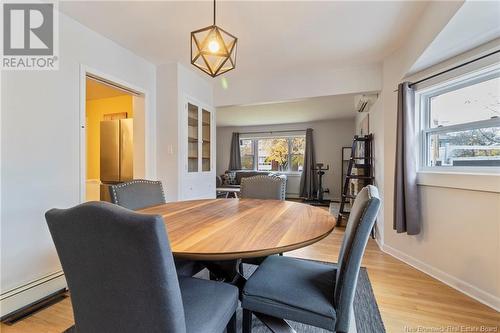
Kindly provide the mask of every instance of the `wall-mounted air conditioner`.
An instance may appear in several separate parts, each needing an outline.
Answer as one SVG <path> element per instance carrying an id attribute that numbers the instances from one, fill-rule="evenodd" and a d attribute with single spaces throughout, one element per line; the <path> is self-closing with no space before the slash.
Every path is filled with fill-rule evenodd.
<path id="1" fill-rule="evenodd" d="M 375 102 L 378 97 L 378 94 L 361 94 L 359 95 L 355 95 L 354 99 L 354 103 L 356 111 L 359 112 L 368 112 L 370 108 Z"/>

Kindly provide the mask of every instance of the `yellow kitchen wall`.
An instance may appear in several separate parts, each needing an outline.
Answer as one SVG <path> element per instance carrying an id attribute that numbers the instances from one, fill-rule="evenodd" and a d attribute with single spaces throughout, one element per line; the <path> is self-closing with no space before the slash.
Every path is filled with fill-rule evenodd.
<path id="1" fill-rule="evenodd" d="M 87 161 L 87 180 L 96 180 L 100 179 L 100 121 L 104 120 L 104 115 L 107 114 L 120 113 L 127 112 L 127 118 L 133 118 L 133 99 L 132 95 L 122 95 L 124 96 L 86 100 L 86 123 L 87 129 L 86 133 Z"/>

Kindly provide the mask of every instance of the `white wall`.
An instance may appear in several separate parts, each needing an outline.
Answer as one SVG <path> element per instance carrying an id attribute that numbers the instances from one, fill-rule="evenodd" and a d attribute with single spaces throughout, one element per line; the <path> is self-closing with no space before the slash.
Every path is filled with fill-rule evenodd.
<path id="1" fill-rule="evenodd" d="M 492 192 L 488 188 L 471 190 L 460 186 L 466 179 L 475 176 L 456 175 L 450 186 L 445 186 L 440 182 L 429 181 L 421 184 L 419 190 L 422 203 L 422 231 L 420 235 L 412 236 L 396 233 L 393 229 L 394 163 L 395 151 L 397 95 L 394 91 L 426 48 L 460 8 L 462 2 L 434 2 L 429 4 L 420 20 L 426 24 L 419 24 L 401 48 L 385 60 L 383 66 L 383 87 L 381 95 L 381 104 L 383 108 L 383 121 L 382 132 L 376 130 L 376 135 L 383 135 L 384 146 L 378 148 L 377 155 L 384 155 L 383 176 L 384 201 L 383 210 L 384 229 L 382 242 L 384 250 L 450 285 L 495 308 L 500 310 L 500 193 Z M 459 56 L 424 73 L 418 73 L 407 80 L 413 81 L 464 61 L 463 57 Z"/>
<path id="2" fill-rule="evenodd" d="M 152 128 L 155 121 L 155 67 L 141 58 L 65 16 L 60 14 L 60 69 L 56 71 L 29 71 L 3 72 L 1 80 L 2 109 L 1 138 L 1 232 L 1 293 L 5 292 L 61 270 L 60 265 L 44 217 L 46 210 L 55 207 L 70 207 L 81 202 L 80 165 L 80 65 L 85 65 L 129 83 L 147 90 L 146 114 L 146 177 L 155 178 L 155 167 L 154 154 L 155 136 Z M 2 306 L 2 315 L 12 309 Z M 27 297 L 24 302 L 35 301 Z"/>
<path id="3" fill-rule="evenodd" d="M 178 199 L 179 183 L 179 144 L 178 140 L 179 134 L 179 130 L 178 93 L 177 89 L 178 83 L 178 67 L 177 62 L 163 65 L 157 67 L 157 171 L 158 180 L 162 181 L 167 201 L 175 201 Z"/>
<path id="4" fill-rule="evenodd" d="M 315 148 L 316 162 L 330 165 L 330 170 L 325 173 L 323 180 L 324 184 L 323 187 L 329 188 L 331 192 L 324 197 L 339 200 L 340 196 L 341 152 L 341 146 L 351 146 L 355 127 L 354 118 L 348 119 L 329 120 L 316 122 L 300 123 L 281 125 L 254 126 L 240 127 L 217 127 L 217 174 L 222 174 L 227 170 L 229 163 L 229 156 L 232 132 L 253 132 L 287 130 L 304 130 L 307 128 L 312 128 Z M 298 197 L 299 191 L 300 176 L 294 175 L 288 176 L 287 195 L 291 197 Z"/>
<path id="5" fill-rule="evenodd" d="M 185 107 L 186 97 L 191 98 L 205 106 L 213 109 L 213 90 L 211 82 L 192 70 L 178 63 L 168 63 L 157 67 L 157 104 L 158 108 L 157 117 L 157 149 L 158 163 L 157 172 L 159 180 L 163 183 L 167 201 L 173 201 L 190 198 L 215 196 L 215 168 L 209 174 L 185 175 L 187 157 L 185 156 L 187 147 L 187 118 Z"/>
<path id="6" fill-rule="evenodd" d="M 282 74 L 270 76 L 260 72 L 256 73 L 253 77 L 247 77 L 240 79 L 229 76 L 227 89 L 223 88 L 219 79 L 214 80 L 215 98 L 216 106 L 240 105 L 257 103 L 287 101 L 296 99 L 364 92 L 381 91 L 382 73 L 380 64 L 374 64 L 365 66 L 342 68 L 330 68 L 312 69 L 308 68 L 292 70 Z"/>

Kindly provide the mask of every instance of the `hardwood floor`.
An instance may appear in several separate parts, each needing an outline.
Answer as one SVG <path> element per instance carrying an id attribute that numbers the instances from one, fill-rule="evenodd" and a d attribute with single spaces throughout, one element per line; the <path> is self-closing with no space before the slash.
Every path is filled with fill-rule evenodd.
<path id="1" fill-rule="evenodd" d="M 363 264 L 367 269 L 387 332 L 500 332 L 500 313 L 447 286 L 427 275 L 380 251 L 374 241 L 370 240 L 364 257 Z M 60 333 L 73 324 L 71 301 L 67 298 L 60 302 L 10 326 L 1 323 L 0 329 L 1 333 Z M 331 235 L 319 242 L 307 247 L 287 253 L 287 255 L 330 262 L 336 262 L 343 233 L 342 229 L 336 229 Z M 490 330 L 473 330 L 482 327 L 490 327 Z"/>
<path id="2" fill-rule="evenodd" d="M 487 326 L 496 328 L 488 332 L 500 332 L 500 313 L 459 292 L 452 288 L 381 251 L 375 241 L 370 239 L 364 256 L 362 265 L 366 267 L 382 317 L 387 332 L 480 332 L 482 331 L 467 330 L 467 327 L 476 327 Z M 336 228 L 333 233 L 322 241 L 305 248 L 294 251 L 286 254 L 298 257 L 332 262 L 336 262 L 344 231 Z M 446 330 L 438 330 L 452 326 Z"/>

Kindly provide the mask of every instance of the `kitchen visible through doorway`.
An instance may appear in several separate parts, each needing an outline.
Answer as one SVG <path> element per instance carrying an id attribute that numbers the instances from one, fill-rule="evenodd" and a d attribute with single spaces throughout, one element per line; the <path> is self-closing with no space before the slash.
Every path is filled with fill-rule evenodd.
<path id="1" fill-rule="evenodd" d="M 85 141 L 86 153 L 85 201 L 109 201 L 109 186 L 134 179 L 144 178 L 145 168 L 145 101 L 144 95 L 122 86 L 91 75 L 86 75 L 85 86 Z"/>

